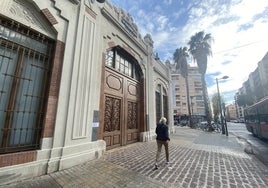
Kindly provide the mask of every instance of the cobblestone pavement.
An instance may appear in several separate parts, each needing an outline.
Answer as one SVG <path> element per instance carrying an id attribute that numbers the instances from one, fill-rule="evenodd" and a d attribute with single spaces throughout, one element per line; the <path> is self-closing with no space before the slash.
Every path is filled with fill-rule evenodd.
<path id="1" fill-rule="evenodd" d="M 264 188 L 268 187 L 268 167 L 262 164 L 255 156 L 245 153 L 243 146 L 235 136 L 229 135 L 229 137 L 220 134 L 203 132 L 203 131 L 191 129 L 187 127 L 176 127 L 176 134 L 171 135 L 170 150 L 171 165 L 165 166 L 164 152 L 162 150 L 160 166 L 159 170 L 153 170 L 156 151 L 156 145 L 155 141 L 143 143 L 136 143 L 120 148 L 107 151 L 101 159 L 88 162 L 69 169 L 47 175 L 22 182 L 18 182 L 4 187 L 52 187 L 91 187 L 95 188 L 108 187 L 131 187 L 161 188 L 159 187 L 190 188 L 226 188 Z"/>

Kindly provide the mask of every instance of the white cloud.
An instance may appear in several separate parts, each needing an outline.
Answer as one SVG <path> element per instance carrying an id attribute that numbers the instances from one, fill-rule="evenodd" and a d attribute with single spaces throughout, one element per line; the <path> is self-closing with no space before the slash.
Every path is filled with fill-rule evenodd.
<path id="1" fill-rule="evenodd" d="M 182 30 L 187 33 L 191 31 L 197 31 L 204 30 L 208 33 L 211 33 L 214 39 L 214 43 L 212 43 L 213 57 L 208 59 L 208 65 L 207 74 L 216 74 L 214 78 L 220 78 L 227 74 L 230 78 L 221 84 L 221 91 L 224 92 L 233 91 L 242 87 L 242 83 L 247 80 L 249 74 L 256 69 L 258 61 L 260 61 L 268 50 L 267 45 L 267 36 L 268 31 L 267 22 L 267 18 L 261 18 L 252 22 L 255 15 L 263 12 L 267 6 L 267 2 L 263 1 L 260 4 L 252 1 L 241 1 L 243 2 L 233 5 L 228 12 L 226 8 L 229 6 L 214 5 L 215 9 L 222 10 L 216 15 L 210 15 L 214 11 L 205 12 L 203 8 L 195 9 L 191 12 L 191 19 L 188 23 Z M 208 87 L 209 94 L 212 94 L 216 92 L 216 82 Z M 244 24 L 248 24 L 249 27 L 240 27 Z"/>
<path id="2" fill-rule="evenodd" d="M 172 4 L 172 0 L 164 0 L 163 2 L 168 5 Z"/>
<path id="3" fill-rule="evenodd" d="M 165 16 L 161 15 L 155 19 L 157 19 L 158 28 L 157 26 L 157 31 L 161 31 L 166 28 L 166 26 L 168 22 L 168 18 Z"/>
<path id="4" fill-rule="evenodd" d="M 211 75 L 212 79 L 219 78 L 227 74 L 230 78 L 224 82 L 220 82 L 220 88 L 222 92 L 228 92 L 237 90 L 241 87 L 243 82 L 247 80 L 249 74 L 254 71 L 258 63 L 263 57 L 268 50 L 268 39 L 267 35 L 268 31 L 268 0 L 262 0 L 255 1 L 251 0 L 226 0 L 222 1 L 206 0 L 184 1 L 177 1 L 167 0 L 154 2 L 155 0 L 142 1 L 116 0 L 111 1 L 123 4 L 134 17 L 140 31 L 143 36 L 150 32 L 154 41 L 154 49 L 160 56 L 163 62 L 168 59 L 172 62 L 173 53 L 177 47 L 186 46 L 191 36 L 200 31 L 204 31 L 211 34 L 214 39 L 212 46 L 213 56 L 208 59 L 208 63 L 207 74 Z M 208 91 L 210 94 L 216 91 L 215 80 L 214 83 L 208 84 Z M 183 21 L 183 25 L 179 24 Z M 174 7 L 178 7 L 176 10 Z"/>

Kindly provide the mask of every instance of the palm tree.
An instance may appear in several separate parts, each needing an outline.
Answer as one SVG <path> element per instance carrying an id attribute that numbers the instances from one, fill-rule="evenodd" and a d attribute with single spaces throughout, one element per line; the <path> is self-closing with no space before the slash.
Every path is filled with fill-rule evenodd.
<path id="1" fill-rule="evenodd" d="M 176 49 L 173 55 L 174 62 L 176 63 L 176 70 L 180 70 L 181 75 L 185 78 L 186 86 L 187 103 L 188 107 L 188 111 L 190 123 L 190 126 L 192 126 L 191 119 L 190 100 L 189 102 L 189 91 L 188 74 L 188 70 L 187 57 L 189 57 L 188 51 L 187 47 L 181 47 L 178 49 Z"/>
<path id="2" fill-rule="evenodd" d="M 189 47 L 189 51 L 190 53 L 193 57 L 195 61 L 196 61 L 199 68 L 199 71 L 202 77 L 202 83 L 203 87 L 202 90 L 205 107 L 205 112 L 208 124 L 211 130 L 212 130 L 211 121 L 211 117 L 209 109 L 209 102 L 207 96 L 207 89 L 206 85 L 205 76 L 207 68 L 207 58 L 212 55 L 211 46 L 210 44 L 212 39 L 211 34 L 205 34 L 204 31 L 200 31 L 191 37 L 189 42 L 188 43 Z"/>

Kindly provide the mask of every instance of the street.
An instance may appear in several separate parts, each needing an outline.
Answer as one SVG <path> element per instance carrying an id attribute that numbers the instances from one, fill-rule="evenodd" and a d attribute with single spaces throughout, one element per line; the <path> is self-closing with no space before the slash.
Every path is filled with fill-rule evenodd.
<path id="1" fill-rule="evenodd" d="M 268 165 L 268 140 L 262 139 L 255 137 L 249 131 L 248 132 L 244 123 L 233 123 L 229 122 L 227 123 L 229 134 L 232 134 L 237 137 L 241 139 L 240 140 L 245 142 L 250 147 L 246 148 L 246 152 L 251 154 L 255 154 L 264 164 Z"/>

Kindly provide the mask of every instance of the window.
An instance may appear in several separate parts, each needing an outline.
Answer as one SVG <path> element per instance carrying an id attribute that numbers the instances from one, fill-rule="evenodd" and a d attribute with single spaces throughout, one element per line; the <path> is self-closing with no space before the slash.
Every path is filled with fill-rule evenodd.
<path id="1" fill-rule="evenodd" d="M 175 98 L 176 96 L 176 100 L 180 100 L 180 95 L 176 95 Z"/>
<path id="2" fill-rule="evenodd" d="M 173 75 L 172 78 L 172 80 L 179 80 L 179 75 Z"/>
<path id="3" fill-rule="evenodd" d="M 168 97 L 166 89 L 161 85 L 159 83 L 156 87 L 155 92 L 155 97 L 156 113 L 156 121 L 157 123 L 162 116 L 163 116 L 167 118 L 168 120 L 168 113 L 169 115 L 168 106 Z"/>
<path id="4" fill-rule="evenodd" d="M 203 96 L 197 95 L 199 96 L 195 96 L 196 98 L 196 100 L 203 100 Z"/>
<path id="5" fill-rule="evenodd" d="M 137 62 L 135 59 L 122 49 L 118 47 L 116 47 L 106 52 L 106 58 L 105 62 L 106 66 L 113 68 L 117 71 L 124 74 L 124 75 L 128 76 L 137 80 L 140 80 L 140 75 L 137 73 L 140 72 L 136 69 L 138 69 Z"/>
<path id="6" fill-rule="evenodd" d="M 6 153 L 39 148 L 41 134 L 43 130 L 43 123 L 48 91 L 48 87 L 51 71 L 52 60 L 52 55 L 54 43 L 41 34 L 32 31 L 22 26 L 11 23 L 8 20 L 2 21 L 0 27 L 0 36 L 1 40 L 0 47 L 0 153 Z"/>
<path id="7" fill-rule="evenodd" d="M 156 107 L 155 105 L 156 109 L 156 121 L 157 123 L 160 119 L 162 115 L 162 111 L 161 108 L 162 110 L 161 99 L 161 94 L 160 93 L 156 91 L 155 94 L 155 103 Z"/>
<path id="8" fill-rule="evenodd" d="M 198 107 L 204 107 L 204 102 L 197 101 L 196 103 Z"/>
<path id="9" fill-rule="evenodd" d="M 111 49 L 111 51 L 108 51 L 106 55 L 106 65 L 110 67 L 114 67 L 114 53 Z"/>

